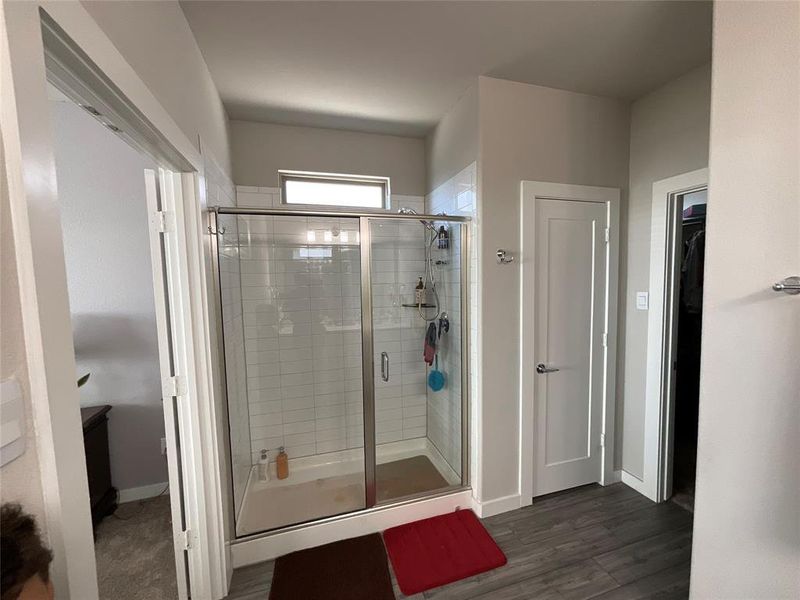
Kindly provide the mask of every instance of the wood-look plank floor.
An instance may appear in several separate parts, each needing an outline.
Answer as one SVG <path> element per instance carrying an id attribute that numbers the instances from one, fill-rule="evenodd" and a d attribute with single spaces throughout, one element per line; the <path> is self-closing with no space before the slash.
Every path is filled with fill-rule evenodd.
<path id="1" fill-rule="evenodd" d="M 587 486 L 537 499 L 532 506 L 484 519 L 483 523 L 506 554 L 508 562 L 504 567 L 410 597 L 403 596 L 394 581 L 397 599 L 422 600 L 476 599 L 487 600 L 578 600 L 592 598 L 611 600 L 655 598 L 668 600 L 688 597 L 692 525 L 692 514 L 672 503 L 655 504 L 623 484 L 604 487 L 597 485 Z M 228 600 L 267 599 L 273 571 L 273 561 L 235 570 Z"/>

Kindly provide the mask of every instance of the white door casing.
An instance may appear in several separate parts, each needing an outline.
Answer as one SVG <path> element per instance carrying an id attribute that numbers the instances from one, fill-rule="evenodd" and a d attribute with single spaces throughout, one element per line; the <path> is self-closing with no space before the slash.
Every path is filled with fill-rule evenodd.
<path id="1" fill-rule="evenodd" d="M 653 185 L 651 219 L 649 305 L 647 339 L 647 360 L 645 408 L 645 438 L 643 478 L 640 482 L 628 473 L 623 473 L 623 480 L 652 500 L 658 502 L 666 500 L 671 496 L 672 444 L 672 421 L 674 417 L 674 384 L 672 380 L 672 370 L 665 371 L 664 366 L 672 363 L 674 356 L 673 348 L 677 333 L 677 319 L 674 318 L 677 269 L 670 246 L 675 240 L 670 234 L 669 220 L 676 217 L 674 203 L 680 194 L 708 186 L 708 169 L 704 168 L 657 181 Z"/>
<path id="2" fill-rule="evenodd" d="M 179 413 L 175 407 L 179 396 L 183 395 L 176 363 L 179 358 L 173 350 L 173 340 L 179 339 L 172 328 L 177 326 L 170 302 L 177 292 L 176 288 L 178 284 L 170 270 L 166 253 L 174 248 L 174 242 L 167 239 L 174 212 L 167 210 L 167 204 L 174 204 L 174 198 L 167 198 L 167 180 L 173 178 L 175 174 L 147 169 L 144 173 L 146 188 L 147 211 L 150 219 L 150 249 L 154 289 L 156 323 L 158 331 L 158 345 L 167 450 L 173 544 L 176 566 L 176 575 L 179 600 L 188 598 L 188 576 L 184 554 L 186 521 L 181 473 Z"/>
<path id="3" fill-rule="evenodd" d="M 607 484 L 613 481 L 613 437 L 616 346 L 617 230 L 619 189 L 534 182 L 522 182 L 522 207 L 521 364 L 520 488 L 522 505 L 530 504 L 532 497 L 592 482 Z M 539 363 L 547 369 L 559 369 L 548 373 L 537 373 Z"/>
<path id="4" fill-rule="evenodd" d="M 219 564 L 217 528 L 220 506 L 207 496 L 203 474 L 211 475 L 204 459 L 212 456 L 216 445 L 208 443 L 211 439 L 206 429 L 213 425 L 213 415 L 207 412 L 208 389 L 204 387 L 204 341 L 196 337 L 196 302 L 204 285 L 203 280 L 192 284 L 192 272 L 202 268 L 197 240 L 192 240 L 191 212 L 197 211 L 197 173 L 177 173 L 161 168 L 157 172 L 145 171 L 148 208 L 151 224 L 151 244 L 163 396 L 171 495 L 173 538 L 180 599 L 190 597 L 204 600 L 222 597 L 226 592 L 217 576 L 224 577 L 224 568 L 215 569 Z"/>

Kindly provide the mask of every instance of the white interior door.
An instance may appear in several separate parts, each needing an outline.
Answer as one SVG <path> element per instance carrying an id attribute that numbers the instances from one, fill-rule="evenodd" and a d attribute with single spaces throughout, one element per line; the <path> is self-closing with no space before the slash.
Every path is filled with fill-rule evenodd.
<path id="1" fill-rule="evenodd" d="M 168 208 L 175 203 L 173 185 L 177 176 L 162 169 L 157 172 L 147 169 L 145 174 L 148 214 L 151 220 L 150 233 L 151 258 L 153 269 L 155 308 L 157 326 L 166 438 L 173 539 L 179 600 L 186 600 L 189 596 L 188 526 L 182 472 L 181 434 L 183 426 L 177 399 L 182 393 L 179 383 L 179 354 L 173 346 L 183 338 L 174 330 L 182 320 L 174 312 L 180 308 L 180 302 L 170 302 L 178 296 L 175 288 L 181 284 L 170 267 L 168 253 L 175 251 L 176 245 L 169 234 L 174 232 L 174 220 L 170 226 L 170 215 L 175 216 Z"/>
<path id="2" fill-rule="evenodd" d="M 604 364 L 604 337 L 606 306 L 606 244 L 607 210 L 605 203 L 535 198 L 535 288 L 533 305 L 535 328 L 533 362 L 523 368 L 534 369 L 534 423 L 533 496 L 541 495 L 602 480 L 602 447 Z"/>

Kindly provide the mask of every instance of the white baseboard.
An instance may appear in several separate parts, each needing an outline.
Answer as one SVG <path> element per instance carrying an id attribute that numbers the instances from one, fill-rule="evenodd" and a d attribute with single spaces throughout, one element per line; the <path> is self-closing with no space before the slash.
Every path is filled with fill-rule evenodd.
<path id="1" fill-rule="evenodd" d="M 473 509 L 480 518 L 485 518 L 521 508 L 520 494 L 514 494 L 481 502 L 473 498 Z"/>
<path id="2" fill-rule="evenodd" d="M 164 491 L 168 486 L 168 482 L 163 482 L 132 488 L 122 489 L 118 491 L 118 502 L 119 504 L 155 497 L 167 492 Z"/>
<path id="3" fill-rule="evenodd" d="M 626 471 L 622 470 L 621 472 L 621 481 L 641 494 L 647 496 L 645 489 L 645 485 L 643 481 L 635 476 L 630 474 Z"/>

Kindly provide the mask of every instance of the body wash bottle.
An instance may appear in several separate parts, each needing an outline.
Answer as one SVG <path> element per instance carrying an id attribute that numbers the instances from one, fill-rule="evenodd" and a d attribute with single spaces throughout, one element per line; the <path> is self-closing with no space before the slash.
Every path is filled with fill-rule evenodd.
<path id="1" fill-rule="evenodd" d="M 276 470 L 278 479 L 283 479 L 287 478 L 289 474 L 288 457 L 283 446 L 279 447 L 279 452 L 276 459 Z"/>
<path id="2" fill-rule="evenodd" d="M 419 276 L 415 291 L 415 304 L 420 305 L 425 304 L 425 286 L 423 282 L 423 278 Z"/>

